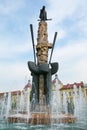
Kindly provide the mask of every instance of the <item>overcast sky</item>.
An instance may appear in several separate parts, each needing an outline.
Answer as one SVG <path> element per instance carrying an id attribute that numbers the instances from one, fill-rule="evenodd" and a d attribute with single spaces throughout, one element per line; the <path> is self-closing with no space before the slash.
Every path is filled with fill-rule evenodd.
<path id="1" fill-rule="evenodd" d="M 38 21 L 40 9 L 41 9 L 44 4 L 46 7 L 47 14 L 48 18 L 52 18 L 52 21 L 48 21 L 48 39 L 51 44 L 53 41 L 54 34 L 57 30 L 58 34 L 53 54 L 52 61 L 53 62 L 55 61 L 59 63 L 58 77 L 62 82 L 64 84 L 78 82 L 84 81 L 82 82 L 87 83 L 87 0 L 33 0 L 0 0 L 0 92 L 6 91 L 10 91 L 14 90 L 23 89 L 29 78 L 30 79 L 31 79 L 30 72 L 28 69 L 27 62 L 29 61 L 33 61 L 33 50 L 31 41 L 31 37 L 29 25 L 32 23 L 34 28 L 34 32 L 35 44 L 37 44 L 37 40 L 36 42 L 37 37 Z"/>

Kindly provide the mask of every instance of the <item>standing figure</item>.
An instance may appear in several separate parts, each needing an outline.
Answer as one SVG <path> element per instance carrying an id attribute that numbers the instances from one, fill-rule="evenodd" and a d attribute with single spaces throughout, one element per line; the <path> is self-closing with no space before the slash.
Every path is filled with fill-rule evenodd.
<path id="1" fill-rule="evenodd" d="M 47 12 L 45 11 L 45 7 L 44 5 L 40 11 L 40 14 L 39 19 L 40 17 L 41 21 L 43 21 L 47 20 Z"/>

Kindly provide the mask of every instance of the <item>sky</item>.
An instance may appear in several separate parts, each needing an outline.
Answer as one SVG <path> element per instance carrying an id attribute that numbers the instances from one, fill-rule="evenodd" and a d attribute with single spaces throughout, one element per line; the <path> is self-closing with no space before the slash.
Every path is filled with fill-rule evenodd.
<path id="1" fill-rule="evenodd" d="M 59 78 L 63 84 L 78 82 L 84 81 L 82 82 L 87 83 L 87 29 L 87 0 L 33 0 L 0 0 L 0 92 L 20 90 L 24 88 L 24 87 L 27 83 L 29 79 L 32 79 L 31 74 L 28 68 L 27 62 L 30 61 L 34 61 L 33 53 L 33 49 L 31 40 L 30 27 L 29 29 L 30 24 L 33 24 L 34 34 L 35 46 L 37 43 L 37 38 L 38 22 L 40 10 L 44 4 L 46 6 L 47 16 L 48 18 L 52 18 L 52 21 L 47 21 L 48 27 L 48 40 L 51 44 L 53 41 L 55 31 L 59 33 L 58 34 L 56 41 L 52 58 L 52 62 L 58 62 L 59 64 L 59 69 L 57 73 Z"/>

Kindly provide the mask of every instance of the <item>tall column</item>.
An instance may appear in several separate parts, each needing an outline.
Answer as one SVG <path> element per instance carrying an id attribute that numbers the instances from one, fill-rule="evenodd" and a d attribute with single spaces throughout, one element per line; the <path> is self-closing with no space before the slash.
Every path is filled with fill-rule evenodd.
<path id="1" fill-rule="evenodd" d="M 48 38 L 47 27 L 47 23 L 44 21 L 40 21 L 39 24 L 38 30 L 37 43 L 36 50 L 37 48 L 37 64 L 46 63 L 48 62 L 48 49 L 51 48 L 52 48 L 52 44 L 48 43 Z"/>
<path id="2" fill-rule="evenodd" d="M 48 63 L 48 51 L 51 47 L 52 49 L 52 44 L 48 43 L 48 38 L 47 27 L 47 23 L 45 21 L 41 21 L 40 20 L 38 29 L 37 44 L 36 48 L 37 50 L 37 64 L 38 66 L 46 64 L 45 65 Z M 43 99 L 43 95 L 45 95 L 44 88 L 46 87 L 45 84 L 45 80 L 47 79 L 44 79 L 44 73 L 43 73 L 39 75 L 39 103 L 44 102 L 42 101 Z M 44 66 L 43 67 L 44 69 Z"/>

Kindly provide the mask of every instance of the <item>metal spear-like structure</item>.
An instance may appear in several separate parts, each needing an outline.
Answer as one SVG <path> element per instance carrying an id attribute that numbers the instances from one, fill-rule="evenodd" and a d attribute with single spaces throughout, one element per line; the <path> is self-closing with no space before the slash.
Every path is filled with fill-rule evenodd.
<path id="1" fill-rule="evenodd" d="M 57 32 L 55 32 L 53 43 L 51 53 L 49 61 L 49 65 L 51 62 L 53 52 L 56 39 L 57 35 Z"/>
<path id="2" fill-rule="evenodd" d="M 35 48 L 34 39 L 33 26 L 34 25 L 30 24 L 30 29 L 32 41 L 33 48 L 34 56 L 34 61 L 36 65 L 36 57 Z"/>

